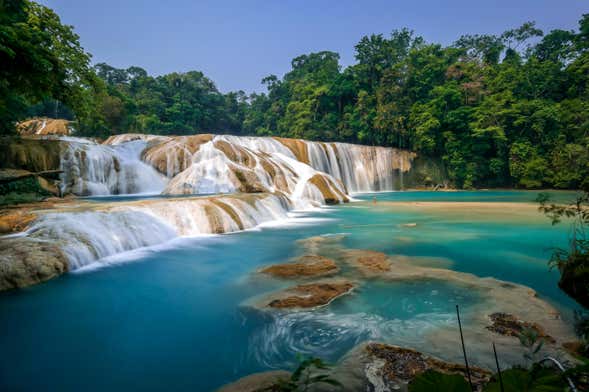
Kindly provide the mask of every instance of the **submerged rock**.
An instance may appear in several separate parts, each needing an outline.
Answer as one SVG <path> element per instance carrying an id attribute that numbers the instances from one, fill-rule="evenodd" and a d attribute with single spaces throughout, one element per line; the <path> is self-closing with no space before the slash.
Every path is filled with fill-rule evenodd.
<path id="1" fill-rule="evenodd" d="M 261 270 L 261 272 L 275 277 L 284 278 L 292 278 L 311 277 L 322 276 L 332 274 L 338 272 L 338 267 L 334 261 L 326 257 L 315 255 L 303 255 L 305 256 L 298 257 L 295 262 L 272 265 Z"/>
<path id="2" fill-rule="evenodd" d="M 485 328 L 501 335 L 518 337 L 527 327 L 533 330 L 538 334 L 538 338 L 541 338 L 550 343 L 555 343 L 555 339 L 545 333 L 545 329 L 536 323 L 529 322 L 521 320 L 511 314 L 498 312 L 488 315 L 493 324 Z"/>
<path id="3" fill-rule="evenodd" d="M 369 381 L 373 386 L 380 385 L 382 390 L 399 389 L 403 388 L 415 377 L 429 370 L 433 370 L 439 372 L 447 374 L 457 374 L 467 379 L 467 375 L 465 365 L 446 362 L 412 349 L 379 343 L 368 343 L 365 348 L 370 360 L 366 367 L 367 377 Z M 490 380 L 491 372 L 487 370 L 470 365 L 470 372 L 473 384 L 478 388 Z"/>
<path id="4" fill-rule="evenodd" d="M 218 389 L 217 392 L 258 392 L 267 391 L 265 392 L 273 391 L 272 387 L 282 380 L 289 380 L 291 373 L 283 370 L 273 370 L 275 371 L 270 371 L 252 374 L 241 378 L 236 381 L 226 385 Z"/>
<path id="5" fill-rule="evenodd" d="M 353 250 L 351 249 L 343 251 L 343 256 L 346 261 L 366 275 L 378 275 L 387 272 L 391 270 L 391 263 L 389 260 L 389 256 L 383 253 L 369 250 Z"/>
<path id="6" fill-rule="evenodd" d="M 324 281 L 298 285 L 280 292 L 272 294 L 269 299 L 266 306 L 273 308 L 287 309 L 290 308 L 310 308 L 327 305 L 335 299 L 352 291 L 355 285 L 347 280 L 333 280 L 331 281 Z"/>
<path id="7" fill-rule="evenodd" d="M 297 245 L 299 246 L 307 252 L 313 254 L 319 254 L 325 252 L 338 251 L 342 248 L 341 241 L 345 238 L 345 234 L 334 234 L 330 235 L 320 235 L 306 238 L 302 239 L 296 241 Z"/>

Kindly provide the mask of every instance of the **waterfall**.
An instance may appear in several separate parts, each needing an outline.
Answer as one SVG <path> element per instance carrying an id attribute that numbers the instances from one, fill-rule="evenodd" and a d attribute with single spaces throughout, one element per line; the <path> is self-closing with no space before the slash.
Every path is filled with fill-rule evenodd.
<path id="1" fill-rule="evenodd" d="M 411 168 L 412 153 L 388 148 L 336 143 L 311 142 L 297 139 L 216 135 L 196 135 L 176 137 L 129 134 L 113 136 L 101 145 L 92 140 L 70 137 L 59 137 L 63 142 L 61 150 L 61 191 L 80 195 L 141 194 L 192 195 L 217 194 L 217 196 L 149 199 L 116 203 L 82 204 L 76 208 L 41 213 L 25 233 L 29 238 L 57 244 L 67 257 L 72 269 L 80 268 L 102 258 L 141 247 L 157 245 L 177 237 L 225 233 L 248 229 L 265 222 L 287 219 L 289 211 L 348 201 L 348 192 L 393 190 L 396 176 Z"/>
<path id="2" fill-rule="evenodd" d="M 402 174 L 410 169 L 414 153 L 390 148 L 366 146 L 343 143 L 329 143 L 269 137 L 244 137 L 207 134 L 175 137 L 133 134 L 111 136 L 103 145 L 77 138 L 62 139 L 68 142 L 61 158 L 63 173 L 62 191 L 83 195 L 97 195 L 143 193 L 186 194 L 204 194 L 246 192 L 281 192 L 318 201 L 318 192 L 313 189 L 302 192 L 308 180 L 316 174 L 326 177 L 325 182 L 336 188 L 336 193 L 383 191 L 389 191 L 402 182 Z"/>
<path id="3" fill-rule="evenodd" d="M 389 191 L 394 189 L 395 174 L 402 173 L 410 168 L 413 154 L 395 149 L 390 148 L 365 146 L 342 143 L 320 143 L 308 142 L 309 160 L 311 166 L 318 170 L 323 171 L 342 181 L 350 192 Z"/>
<path id="4" fill-rule="evenodd" d="M 36 221 L 27 232 L 28 237 L 53 242 L 58 244 L 67 257 L 70 269 L 74 270 L 101 258 L 142 247 L 155 245 L 168 241 L 176 236 L 175 229 L 150 215 L 139 211 L 120 211 L 111 211 L 63 212 L 45 214 Z"/>
<path id="5" fill-rule="evenodd" d="M 61 190 L 63 194 L 69 192 L 80 195 L 140 194 L 159 193 L 164 189 L 167 179 L 161 175 L 152 167 L 140 159 L 141 153 L 148 143 L 140 139 L 112 146 L 98 144 L 84 139 L 76 138 L 61 139 L 68 142 L 60 157 L 62 174 L 61 179 Z"/>
<path id="6" fill-rule="evenodd" d="M 26 232 L 27 237 L 58 244 L 67 257 L 71 270 L 83 267 L 105 257 L 142 247 L 158 245 L 180 236 L 190 236 L 227 233 L 252 228 L 262 223 L 286 219 L 292 206 L 287 198 L 276 195 L 259 194 L 261 195 L 229 196 L 210 198 L 158 199 L 115 204 L 97 210 L 51 212 L 41 215 Z"/>
<path id="7" fill-rule="evenodd" d="M 172 178 L 162 193 L 171 195 L 186 194 L 206 194 L 243 192 L 247 193 L 258 192 L 274 193 L 279 192 L 286 193 L 298 208 L 306 208 L 312 205 L 323 204 L 333 193 L 338 201 L 347 201 L 345 187 L 326 173 L 319 172 L 307 164 L 297 160 L 291 150 L 275 139 L 265 138 L 225 136 L 216 136 L 208 141 L 203 141 L 182 166 L 181 171 Z M 170 162 L 169 155 L 175 156 L 172 160 L 175 170 L 178 166 L 176 143 L 170 143 L 166 150 L 156 146 L 146 153 L 157 162 Z M 326 177 L 321 183 L 326 186 L 317 187 L 318 177 Z M 162 169 L 162 171 L 169 172 L 169 166 Z M 315 184 L 310 181 L 314 178 Z"/>

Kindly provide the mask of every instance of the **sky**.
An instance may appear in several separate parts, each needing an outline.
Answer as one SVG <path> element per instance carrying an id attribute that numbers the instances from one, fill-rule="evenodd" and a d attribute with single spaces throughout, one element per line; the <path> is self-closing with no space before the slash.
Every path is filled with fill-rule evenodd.
<path id="1" fill-rule="evenodd" d="M 545 32 L 554 29 L 575 29 L 582 14 L 589 13 L 589 0 L 496 0 L 492 1 L 460 0 L 407 0 L 403 1 L 391 0 L 317 0 L 313 1 L 301 0 L 219 0 L 213 1 L 183 0 L 41 0 L 39 2 L 55 10 L 65 24 L 73 25 L 85 49 L 92 54 L 94 63 L 103 62 L 122 69 L 136 64 L 153 75 L 194 70 L 199 70 L 214 81 L 219 90 L 223 92 L 242 90 L 246 92 L 265 91 L 260 82 L 262 78 L 271 74 L 281 76 L 290 69 L 290 61 L 298 55 L 325 50 L 339 52 L 344 67 L 354 63 L 354 46 L 363 36 L 375 33 L 389 34 L 392 30 L 407 27 L 431 42 L 450 44 L 463 34 L 498 34 L 532 19 Z"/>

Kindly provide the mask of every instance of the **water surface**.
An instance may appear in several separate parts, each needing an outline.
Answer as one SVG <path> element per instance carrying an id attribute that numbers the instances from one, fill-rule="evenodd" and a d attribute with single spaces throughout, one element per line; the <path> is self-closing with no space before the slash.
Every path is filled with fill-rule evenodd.
<path id="1" fill-rule="evenodd" d="M 64 276 L 44 284 L 0 294 L 0 348 L 0 390 L 177 390 L 208 391 L 252 372 L 292 366 L 297 352 L 321 356 L 333 362 L 359 342 L 374 339 L 396 344 L 419 346 L 426 332 L 454 321 L 454 304 L 460 304 L 466 312 L 478 299 L 476 294 L 441 282 L 368 282 L 350 296 L 338 299 L 328 307 L 316 311 L 269 315 L 244 306 L 245 299 L 289 285 L 285 282 L 258 276 L 255 271 L 263 265 L 284 261 L 303 252 L 295 241 L 315 235 L 345 233 L 342 246 L 417 257 L 416 262 L 512 281 L 530 286 L 569 316 L 574 305 L 556 286 L 558 275 L 545 265 L 552 247 L 566 245 L 567 230 L 565 225 L 552 227 L 548 220 L 534 214 L 486 216 L 464 210 L 460 213 L 438 209 L 401 208 L 388 205 L 388 201 L 530 202 L 538 195 L 533 192 L 491 191 L 487 192 L 393 192 L 355 196 L 363 201 L 302 214 L 300 220 L 239 233 L 198 238 L 182 238 L 155 249 L 138 251 L 111 259 L 109 266 Z M 559 198 L 572 196 L 558 192 Z"/>

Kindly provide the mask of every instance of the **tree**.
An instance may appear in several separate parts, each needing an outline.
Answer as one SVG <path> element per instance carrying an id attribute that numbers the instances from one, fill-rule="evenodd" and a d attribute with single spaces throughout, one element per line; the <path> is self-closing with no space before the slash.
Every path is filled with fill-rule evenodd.
<path id="1" fill-rule="evenodd" d="M 58 16 L 51 10 L 32 1 L 20 0 L 5 0 L 0 3 L 0 134 L 13 133 L 16 120 L 24 118 L 27 112 L 27 106 L 41 102 L 47 98 L 53 98 L 80 111 L 86 110 L 85 89 L 90 88 L 94 81 L 89 66 L 90 56 L 81 48 L 78 37 L 71 26 L 62 25 Z"/>

